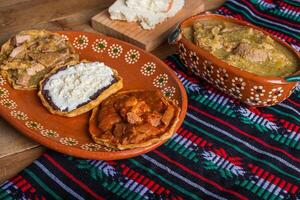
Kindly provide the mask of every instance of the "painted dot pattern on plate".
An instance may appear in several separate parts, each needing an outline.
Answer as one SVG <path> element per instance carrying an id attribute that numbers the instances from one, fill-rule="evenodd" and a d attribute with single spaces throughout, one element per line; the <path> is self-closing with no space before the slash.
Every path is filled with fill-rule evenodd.
<path id="1" fill-rule="evenodd" d="M 47 129 L 43 130 L 40 131 L 41 135 L 45 136 L 46 137 L 50 137 L 55 138 L 59 137 L 59 135 L 56 131 Z"/>
<path id="2" fill-rule="evenodd" d="M 129 64 L 133 64 L 135 63 L 139 60 L 140 56 L 139 50 L 138 52 L 136 49 L 130 49 L 125 55 L 125 61 Z"/>
<path id="3" fill-rule="evenodd" d="M 97 52 L 98 53 L 104 52 L 107 47 L 108 44 L 106 40 L 101 38 L 100 39 L 96 39 L 94 43 L 93 42 L 92 47 L 93 51 Z"/>
<path id="4" fill-rule="evenodd" d="M 61 37 L 66 41 L 70 40 L 69 39 L 69 37 L 63 34 L 61 34 Z"/>
<path id="5" fill-rule="evenodd" d="M 89 144 L 84 144 L 80 146 L 82 149 L 89 151 L 97 151 L 101 149 L 103 147 L 101 145 L 94 143 L 87 143 Z"/>
<path id="6" fill-rule="evenodd" d="M 20 120 L 24 121 L 28 120 L 28 117 L 26 113 L 16 110 L 13 110 L 10 112 L 11 116 L 12 116 L 17 119 Z"/>
<path id="7" fill-rule="evenodd" d="M 26 121 L 25 124 L 28 128 L 35 130 L 42 130 L 43 128 L 43 127 L 40 123 L 33 121 Z"/>
<path id="8" fill-rule="evenodd" d="M 121 45 L 117 44 L 113 44 L 109 47 L 108 51 L 108 55 L 113 58 L 117 58 L 121 55 L 123 51 L 123 47 Z"/>
<path id="9" fill-rule="evenodd" d="M 156 64 L 153 62 L 149 62 L 147 63 L 146 63 L 142 66 L 140 70 L 143 75 L 146 76 L 150 76 L 154 74 L 156 70 Z"/>
<path id="10" fill-rule="evenodd" d="M 169 98 L 173 97 L 175 93 L 176 90 L 174 86 L 167 86 L 169 87 L 165 87 L 162 91 L 165 96 Z"/>
<path id="11" fill-rule="evenodd" d="M 77 49 L 81 49 L 81 50 L 86 48 L 88 46 L 89 40 L 87 36 L 83 35 L 79 35 L 77 38 L 76 36 L 73 42 L 73 46 Z"/>
<path id="12" fill-rule="evenodd" d="M 156 87 L 161 88 L 163 87 L 167 84 L 168 80 L 168 75 L 166 74 L 161 74 L 157 76 L 153 81 L 153 85 Z"/>
<path id="13" fill-rule="evenodd" d="M 0 98 L 8 98 L 9 97 L 9 93 L 7 89 L 0 87 Z"/>
<path id="14" fill-rule="evenodd" d="M 0 104 L 5 107 L 12 110 L 12 109 L 16 109 L 17 107 L 17 105 L 13 100 L 9 99 L 2 99 L 1 101 L 0 99 Z"/>
<path id="15" fill-rule="evenodd" d="M 74 146 L 78 144 L 78 141 L 76 139 L 69 137 L 64 137 L 62 138 L 58 141 L 62 144 L 69 146 Z"/>

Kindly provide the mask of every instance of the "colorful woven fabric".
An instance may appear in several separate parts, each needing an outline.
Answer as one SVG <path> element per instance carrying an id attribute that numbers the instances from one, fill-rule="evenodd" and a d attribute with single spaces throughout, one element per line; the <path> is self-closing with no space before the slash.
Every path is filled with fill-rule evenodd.
<path id="1" fill-rule="evenodd" d="M 225 95 L 204 82 L 196 79 L 188 72 L 177 56 L 173 55 L 167 58 L 166 62 L 177 74 L 187 91 L 189 104 L 186 118 L 182 126 L 171 139 L 154 151 L 131 159 L 116 161 L 83 160 L 49 151 L 16 176 L 3 183 L 0 187 L 0 199 L 175 199 L 300 199 L 300 86 L 298 86 L 290 98 L 276 106 L 265 108 L 250 108 Z M 229 0 L 217 12 L 221 14 L 233 16 L 267 28 L 267 30 L 290 43 L 295 49 L 299 50 L 300 43 L 300 3 L 296 0 L 275 1 L 267 0 Z"/>

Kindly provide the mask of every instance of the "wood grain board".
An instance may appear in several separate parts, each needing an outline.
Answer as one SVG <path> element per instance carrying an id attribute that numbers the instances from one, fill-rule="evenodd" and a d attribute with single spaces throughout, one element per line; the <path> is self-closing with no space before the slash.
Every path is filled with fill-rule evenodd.
<path id="1" fill-rule="evenodd" d="M 188 17 L 204 11 L 204 0 L 186 0 L 185 3 L 184 8 L 180 11 L 173 17 L 168 19 L 162 23 L 157 25 L 154 29 L 150 30 L 145 30 L 140 27 L 137 23 L 133 22 L 128 22 L 115 20 L 111 20 L 107 9 L 101 12 L 92 18 L 92 27 L 98 31 L 110 36 L 129 42 L 146 50 L 146 51 L 150 51 L 154 49 L 160 45 L 165 40 L 172 29 L 181 21 Z"/>

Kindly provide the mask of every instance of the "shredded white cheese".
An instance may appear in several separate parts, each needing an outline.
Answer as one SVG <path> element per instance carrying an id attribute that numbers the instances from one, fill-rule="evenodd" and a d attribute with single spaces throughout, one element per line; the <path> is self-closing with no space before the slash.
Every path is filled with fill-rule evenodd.
<path id="1" fill-rule="evenodd" d="M 82 63 L 75 65 L 69 67 L 56 73 L 49 77 L 43 89 L 48 91 L 48 94 L 54 104 L 61 110 L 71 111 L 75 109 L 82 104 L 90 101 L 92 96 L 99 90 L 104 88 L 110 85 L 114 79 L 112 69 L 103 63 L 97 62 L 91 62 L 89 63 Z"/>
<path id="2" fill-rule="evenodd" d="M 137 22 L 141 25 L 143 29 L 154 29 L 155 25 L 160 23 L 170 17 L 173 17 L 177 12 L 183 8 L 184 4 L 184 0 L 168 0 L 170 1 L 162 0 L 116 0 L 114 4 L 109 7 L 110 18 L 114 20 L 124 20 L 130 22 Z M 169 2 L 171 5 L 168 9 L 168 4 Z"/>

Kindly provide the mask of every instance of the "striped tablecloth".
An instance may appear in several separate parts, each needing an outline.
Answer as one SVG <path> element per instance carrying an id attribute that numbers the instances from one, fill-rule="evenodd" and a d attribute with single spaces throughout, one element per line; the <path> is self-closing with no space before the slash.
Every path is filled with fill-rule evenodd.
<path id="1" fill-rule="evenodd" d="M 189 106 L 186 118 L 182 126 L 170 140 L 156 150 L 132 159 L 113 161 L 84 160 L 49 151 L 16 176 L 3 183 L 0 187 L 0 199 L 173 199 L 296 199 L 300 199 L 300 86 L 295 91 L 290 98 L 276 106 L 265 108 L 250 108 L 223 94 L 204 82 L 196 79 L 186 71 L 186 67 L 179 60 L 176 54 L 167 58 L 166 62 L 177 74 L 184 85 L 188 95 Z M 217 11 L 219 14 L 232 16 L 264 27 L 270 32 L 291 44 L 294 48 L 300 51 L 300 4 L 299 0 L 274 1 L 270 0 L 229 0 Z"/>

